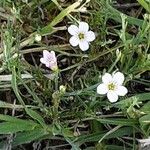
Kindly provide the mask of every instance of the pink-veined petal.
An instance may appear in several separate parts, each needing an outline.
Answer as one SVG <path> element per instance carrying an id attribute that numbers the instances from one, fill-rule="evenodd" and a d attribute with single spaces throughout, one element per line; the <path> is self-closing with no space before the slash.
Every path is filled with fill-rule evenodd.
<path id="1" fill-rule="evenodd" d="M 53 61 L 57 61 L 57 59 L 54 51 L 48 52 L 50 51 L 44 50 L 43 53 L 43 57 L 46 62 Z"/>
<path id="2" fill-rule="evenodd" d="M 80 22 L 79 25 L 79 32 L 88 32 L 89 28 L 89 25 L 85 22 Z"/>
<path id="3" fill-rule="evenodd" d="M 107 94 L 107 99 L 108 97 L 109 101 L 113 103 L 117 101 L 118 99 L 118 95 L 113 91 L 109 91 Z"/>
<path id="4" fill-rule="evenodd" d="M 119 85 L 122 85 L 124 81 L 124 74 L 120 72 L 116 72 L 113 76 L 113 81 Z"/>
<path id="5" fill-rule="evenodd" d="M 49 61 L 53 60 L 53 55 L 51 54 L 52 53 L 46 50 L 44 50 L 43 53 L 43 58 L 45 62 L 49 62 Z"/>
<path id="6" fill-rule="evenodd" d="M 54 62 L 57 61 L 57 58 L 54 51 L 51 51 L 51 58 Z"/>
<path id="7" fill-rule="evenodd" d="M 79 44 L 79 40 L 76 36 L 72 36 L 69 41 L 69 43 L 73 46 L 77 46 Z"/>
<path id="8" fill-rule="evenodd" d="M 43 64 L 47 63 L 46 62 L 44 58 L 40 58 L 40 62 Z"/>
<path id="9" fill-rule="evenodd" d="M 46 62 L 45 66 L 49 68 L 50 68 L 50 63 L 48 62 Z"/>
<path id="10" fill-rule="evenodd" d="M 50 52 L 52 57 L 55 58 L 56 56 L 54 51 L 52 51 Z"/>
<path id="11" fill-rule="evenodd" d="M 80 41 L 79 44 L 80 49 L 83 51 L 85 51 L 89 49 L 89 43 L 88 42 L 84 40 L 85 41 Z"/>
<path id="12" fill-rule="evenodd" d="M 50 68 L 50 64 L 47 60 L 46 62 L 44 58 L 42 58 L 41 57 L 40 62 L 46 66 L 46 67 Z"/>
<path id="13" fill-rule="evenodd" d="M 112 75 L 108 73 L 105 73 L 102 77 L 102 82 L 106 84 L 110 83 L 111 81 L 112 83 Z"/>
<path id="14" fill-rule="evenodd" d="M 104 84 L 100 84 L 97 88 L 97 93 L 100 94 L 106 94 L 108 91 L 108 87 Z"/>
<path id="15" fill-rule="evenodd" d="M 43 58 L 46 59 L 44 58 L 48 58 L 52 55 L 51 54 L 49 51 L 45 50 L 43 50 Z"/>
<path id="16" fill-rule="evenodd" d="M 48 52 L 50 51 L 44 50 L 43 52 L 43 56 L 40 60 L 41 63 L 45 64 L 45 66 L 52 69 L 53 71 L 53 68 L 57 68 L 57 59 L 54 51 Z"/>
<path id="17" fill-rule="evenodd" d="M 89 43 L 90 42 L 94 41 L 96 37 L 95 38 L 95 33 L 92 31 L 88 31 L 86 34 L 86 39 Z"/>
<path id="18" fill-rule="evenodd" d="M 121 96 L 125 96 L 128 92 L 127 88 L 123 86 L 118 86 L 115 92 L 117 93 L 117 95 Z"/>
<path id="19" fill-rule="evenodd" d="M 72 25 L 68 27 L 68 32 L 72 35 L 76 35 L 77 34 L 79 30 L 77 26 L 76 25 Z"/>

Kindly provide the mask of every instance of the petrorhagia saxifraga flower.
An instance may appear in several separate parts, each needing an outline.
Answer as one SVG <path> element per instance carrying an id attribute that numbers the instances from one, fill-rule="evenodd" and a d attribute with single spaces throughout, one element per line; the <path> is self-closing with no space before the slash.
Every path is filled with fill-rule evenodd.
<path id="1" fill-rule="evenodd" d="M 104 82 L 100 84 L 97 88 L 97 93 L 100 94 L 107 94 L 107 98 L 108 98 L 110 102 L 116 102 L 118 100 L 118 96 L 124 96 L 126 95 L 128 91 L 127 88 L 122 85 L 124 81 L 124 77 L 123 73 L 119 72 L 115 72 L 117 73 L 113 73 L 112 75 L 108 73 L 105 73 L 102 77 L 102 82 Z"/>
<path id="2" fill-rule="evenodd" d="M 43 52 L 43 56 L 40 60 L 41 63 L 46 64 L 44 65 L 54 71 L 56 71 L 58 68 L 57 63 L 57 59 L 54 51 L 48 52 L 50 51 L 44 50 Z"/>
<path id="3" fill-rule="evenodd" d="M 95 34 L 94 32 L 89 30 L 89 25 L 85 22 L 79 22 L 79 26 L 73 25 L 72 25 L 68 27 L 68 31 L 72 36 L 69 41 L 71 45 L 75 47 L 75 46 L 79 45 L 80 49 L 83 51 L 85 51 L 89 49 L 89 43 L 93 41 L 94 39 L 95 41 Z"/>

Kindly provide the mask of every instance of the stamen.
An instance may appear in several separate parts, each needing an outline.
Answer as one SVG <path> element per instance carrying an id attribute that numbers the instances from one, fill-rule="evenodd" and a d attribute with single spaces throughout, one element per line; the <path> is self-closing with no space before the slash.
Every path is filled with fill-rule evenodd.
<path id="1" fill-rule="evenodd" d="M 83 33 L 79 33 L 78 36 L 80 40 L 84 39 L 85 35 Z"/>
<path id="2" fill-rule="evenodd" d="M 111 90 L 115 90 L 116 86 L 114 83 L 111 83 L 108 85 L 108 89 Z"/>

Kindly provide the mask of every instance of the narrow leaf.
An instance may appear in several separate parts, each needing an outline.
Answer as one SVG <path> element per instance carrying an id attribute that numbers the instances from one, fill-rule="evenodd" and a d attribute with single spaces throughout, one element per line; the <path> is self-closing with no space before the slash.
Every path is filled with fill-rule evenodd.
<path id="1" fill-rule="evenodd" d="M 38 124 L 30 120 L 26 120 L 18 119 L 18 118 L 6 115 L 4 115 L 0 114 L 0 120 L 1 120 L 9 122 L 21 124 L 20 123 L 31 125 L 29 124 L 34 125 L 38 125 Z"/>
<path id="2" fill-rule="evenodd" d="M 65 9 L 60 12 L 61 13 L 57 15 L 59 16 L 56 16 L 52 22 L 48 25 L 44 27 L 41 31 L 41 35 L 46 35 L 51 33 L 55 30 L 54 29 L 53 27 L 57 24 L 62 21 L 62 19 L 73 11 L 76 9 L 74 8 L 76 8 L 81 4 L 79 2 L 75 2 L 75 3 L 71 5 Z"/>
<path id="3" fill-rule="evenodd" d="M 138 121 L 133 119 L 129 119 L 115 118 L 111 118 L 107 119 L 95 119 L 98 121 L 104 124 L 120 125 L 128 126 L 132 126 L 138 124 Z"/>
<path id="4" fill-rule="evenodd" d="M 39 122 L 42 126 L 46 126 L 46 125 L 43 118 L 35 111 L 31 109 L 26 108 L 26 111 L 28 115 Z"/>
<path id="5" fill-rule="evenodd" d="M 13 142 L 13 146 L 15 146 L 31 142 L 40 138 L 44 136 L 50 134 L 48 133 L 42 128 L 35 128 L 34 130 L 23 132 L 17 134 Z M 52 136 L 51 134 L 50 136 Z"/>
<path id="6" fill-rule="evenodd" d="M 86 142 L 96 142 L 100 140 L 98 139 L 101 139 L 107 132 L 108 131 L 104 131 L 102 132 L 92 134 L 84 135 L 83 135 L 76 139 L 75 142 L 79 144 L 80 145 Z M 124 127 L 122 128 L 121 128 L 117 130 L 108 136 L 105 137 L 105 139 L 108 139 L 121 137 L 126 135 L 130 135 L 133 134 L 133 128 L 131 127 Z"/>
<path id="7" fill-rule="evenodd" d="M 34 129 L 35 125 L 20 123 L 16 123 L 18 122 L 14 123 L 16 122 L 2 122 L 4 123 L 0 123 L 0 134 L 10 134 L 15 133 L 21 131 L 25 131 Z"/>

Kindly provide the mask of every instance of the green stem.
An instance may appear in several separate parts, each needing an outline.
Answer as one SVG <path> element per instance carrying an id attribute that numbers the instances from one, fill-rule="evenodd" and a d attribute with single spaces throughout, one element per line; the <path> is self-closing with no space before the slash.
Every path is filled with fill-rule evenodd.
<path id="1" fill-rule="evenodd" d="M 144 0 L 136 0 L 141 4 L 139 5 L 143 6 L 146 11 L 150 13 L 150 3 L 148 6 L 148 3 Z"/>

